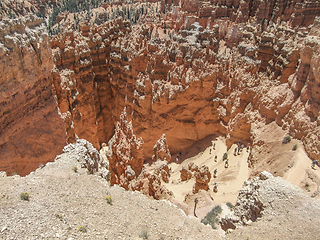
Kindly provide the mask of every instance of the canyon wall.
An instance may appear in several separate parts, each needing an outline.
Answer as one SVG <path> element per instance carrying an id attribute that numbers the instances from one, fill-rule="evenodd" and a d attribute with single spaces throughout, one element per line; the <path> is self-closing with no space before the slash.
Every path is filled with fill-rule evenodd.
<path id="1" fill-rule="evenodd" d="M 70 25 L 62 25 L 62 32 L 51 39 L 49 50 L 47 34 L 30 38 L 38 44 L 31 44 L 28 52 L 14 46 L 19 43 L 19 31 L 28 31 L 36 26 L 10 31 L 14 37 L 3 37 L 3 58 L 7 67 L 2 72 L 3 89 L 11 89 L 11 84 L 25 92 L 21 97 L 10 90 L 1 96 L 2 126 L 1 148 L 10 157 L 26 152 L 28 157 L 42 144 L 32 135 L 33 146 L 22 144 L 28 149 L 20 152 L 17 142 L 25 142 L 17 134 L 22 130 L 23 137 L 28 139 L 28 128 L 34 134 L 40 133 L 40 142 L 51 137 L 55 147 L 48 145 L 54 152 L 68 142 L 74 142 L 79 138 L 85 138 L 97 148 L 111 139 L 108 146 L 115 151 L 109 158 L 112 182 L 128 188 L 131 180 L 142 172 L 142 163 L 162 154 L 153 148 L 165 133 L 167 156 L 181 152 L 207 136 L 225 136 L 228 147 L 239 140 L 245 143 L 262 144 L 254 141 L 255 132 L 260 126 L 274 121 L 291 135 L 303 141 L 309 155 L 314 159 L 320 157 L 319 132 L 319 106 L 318 87 L 320 79 L 318 71 L 319 41 L 319 18 L 315 18 L 320 8 L 317 1 L 300 2 L 278 1 L 221 1 L 201 2 L 182 1 L 180 8 L 175 1 L 162 1 L 165 23 L 158 21 L 156 16 L 141 16 L 139 25 L 131 25 L 128 20 L 117 19 L 98 25 L 90 25 L 85 21 L 80 21 L 78 32 Z M 20 69 L 30 68 L 36 73 L 26 79 L 41 80 L 42 91 L 30 90 L 33 95 L 39 96 L 37 102 L 24 88 L 26 73 Z M 27 107 L 28 99 L 43 105 L 39 109 L 47 114 L 37 114 L 33 107 Z M 32 121 L 18 116 L 26 111 L 33 116 Z M 19 66 L 29 65 L 18 69 L 12 59 L 23 59 Z M 18 106 L 22 101 L 28 110 L 21 110 Z M 11 79 L 18 79 L 23 83 L 15 84 Z M 17 136 L 14 144 L 9 144 L 13 136 Z M 46 121 L 36 122 L 49 114 Z M 38 156 L 46 155 L 46 147 Z M 258 161 L 253 155 L 251 165 Z M 47 127 L 45 131 L 40 130 L 45 123 Z M 172 10 L 165 5 L 173 4 Z M 121 155 L 118 149 L 125 149 Z M 166 33 L 162 28 L 166 26 Z"/>
<path id="2" fill-rule="evenodd" d="M 58 112 L 56 100 L 52 92 L 52 84 L 50 73 L 53 65 L 52 56 L 46 29 L 41 20 L 30 15 L 12 20 L 7 19 L 0 22 L 0 89 L 1 93 L 0 98 L 0 169 L 5 171 L 10 174 L 14 172 L 23 175 L 27 174 L 39 167 L 39 165 L 53 160 L 57 154 L 61 153 L 63 147 L 66 143 L 64 124 Z"/>

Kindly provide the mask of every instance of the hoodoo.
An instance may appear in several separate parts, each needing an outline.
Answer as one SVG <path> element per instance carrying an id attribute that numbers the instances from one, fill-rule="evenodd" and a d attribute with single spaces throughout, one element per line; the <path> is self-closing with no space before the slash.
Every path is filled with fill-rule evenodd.
<path id="1" fill-rule="evenodd" d="M 252 204 L 253 211 L 245 222 L 238 211 L 244 204 L 236 197 L 257 192 L 253 188 L 262 184 L 261 176 L 268 176 L 266 183 L 279 181 L 265 173 L 256 178 L 263 170 L 301 187 L 308 196 L 319 198 L 320 176 L 318 164 L 314 164 L 320 157 L 320 1 L 255 0 L 237 1 L 212 0 L 208 1 L 178 0 L 117 1 L 113 0 L 3 0 L 0 4 L 0 169 L 8 175 L 25 176 L 55 159 L 58 154 L 82 155 L 75 160 L 90 174 L 99 175 L 111 185 L 118 185 L 126 190 L 139 191 L 152 199 L 165 199 L 178 206 L 188 215 L 196 215 L 206 223 L 211 216 L 217 225 L 215 215 L 226 215 L 229 210 L 226 203 L 237 204 L 233 214 L 221 221 L 222 229 L 230 232 L 238 226 L 262 218 L 263 208 Z M 221 209 L 208 213 L 215 205 L 222 205 Z"/>

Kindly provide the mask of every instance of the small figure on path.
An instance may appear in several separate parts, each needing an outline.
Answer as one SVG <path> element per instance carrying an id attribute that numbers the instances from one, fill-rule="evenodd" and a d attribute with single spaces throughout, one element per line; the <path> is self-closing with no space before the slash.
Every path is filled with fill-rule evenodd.
<path id="1" fill-rule="evenodd" d="M 213 150 L 215 150 L 215 142 L 213 145 Z"/>
<path id="2" fill-rule="evenodd" d="M 194 203 L 195 203 L 194 210 L 194 216 L 197 217 L 196 212 L 195 213 L 196 209 L 196 206 L 198 202 L 198 200 L 199 199 L 195 198 Z"/>
<path id="3" fill-rule="evenodd" d="M 214 161 L 217 162 L 217 155 L 215 155 L 215 157 Z"/>
<path id="4" fill-rule="evenodd" d="M 247 152 L 249 152 L 250 148 L 250 143 L 248 143 L 247 148 Z"/>
<path id="5" fill-rule="evenodd" d="M 218 177 L 217 176 L 217 169 L 215 169 L 214 172 L 214 178 Z"/>
<path id="6" fill-rule="evenodd" d="M 211 154 L 212 149 L 210 148 L 209 154 Z"/>
<path id="7" fill-rule="evenodd" d="M 213 192 L 217 193 L 218 192 L 217 183 L 216 182 L 214 183 Z"/>
<path id="8" fill-rule="evenodd" d="M 225 163 L 225 168 L 228 168 L 229 167 L 228 158 Z"/>
<path id="9" fill-rule="evenodd" d="M 237 154 L 237 151 L 238 147 L 237 146 L 234 150 L 234 156 L 238 155 Z"/>
<path id="10" fill-rule="evenodd" d="M 177 164 L 179 160 L 179 156 L 177 155 L 176 160 Z"/>
<path id="11" fill-rule="evenodd" d="M 315 169 L 315 165 L 319 166 L 319 164 L 318 160 L 313 160 L 312 164 L 312 168 Z"/>

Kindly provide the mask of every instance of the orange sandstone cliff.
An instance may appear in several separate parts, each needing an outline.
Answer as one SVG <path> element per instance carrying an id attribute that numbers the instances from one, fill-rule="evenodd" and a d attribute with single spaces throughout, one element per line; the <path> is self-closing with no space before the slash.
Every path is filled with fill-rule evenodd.
<path id="1" fill-rule="evenodd" d="M 196 142 L 208 136 L 225 136 L 229 147 L 240 139 L 244 143 L 262 144 L 255 141 L 255 129 L 274 121 L 292 136 L 302 140 L 310 157 L 319 158 L 319 83 L 319 37 L 320 19 L 316 17 L 320 9 L 318 1 L 292 2 L 284 1 L 216 1 L 206 2 L 182 1 L 180 6 L 174 1 L 161 1 L 163 23 L 155 16 L 145 13 L 140 17 L 139 24 L 131 25 L 129 21 L 120 18 L 98 25 L 91 25 L 85 21 L 80 22 L 78 32 L 66 24 L 62 32 L 50 40 L 50 51 L 48 39 L 44 37 L 34 48 L 34 55 L 30 56 L 25 53 L 10 53 L 26 56 L 29 64 L 32 59 L 33 72 L 41 65 L 41 71 L 34 76 L 52 83 L 48 88 L 48 98 L 40 103 L 52 106 L 46 131 L 31 131 L 47 141 L 45 137 L 50 135 L 55 149 L 61 148 L 65 141 L 74 142 L 79 138 L 85 138 L 98 148 L 107 141 L 114 154 L 109 156 L 112 183 L 118 183 L 129 189 L 132 180 L 142 174 L 142 164 L 147 161 L 170 156 L 186 149 Z M 3 113 L 0 119 L 8 127 L 0 132 L 3 136 L 1 146 L 8 155 L 14 158 L 23 152 L 12 147 L 7 140 L 19 132 L 13 120 L 6 117 L 6 111 L 1 109 Z M 16 105 L 11 105 L 14 101 L 7 99 L 2 101 L 12 116 L 15 109 L 22 114 Z M 164 134 L 168 151 L 160 152 L 162 148 L 154 148 Z M 5 32 L 2 44 L 10 44 L 11 35 Z M 31 156 L 38 144 L 33 144 L 26 156 Z M 47 51 L 36 52 L 38 46 L 46 46 Z M 253 156 L 250 163 L 253 167 L 258 160 Z M 24 74 L 20 67 L 13 74 Z M 16 96 L 8 91 L 8 99 Z M 44 121 L 32 128 L 40 128 Z M 125 149 L 124 153 L 119 153 L 118 149 Z M 51 127 L 56 131 L 51 135 Z M 9 56 L 3 53 L 2 58 Z M 2 74 L 8 78 L 10 74 Z M 28 125 L 28 121 L 20 121 Z M 11 81 L 1 81 L 7 84 Z M 37 117 L 31 119 L 36 122 Z M 28 139 L 27 134 L 22 135 Z"/>
<path id="2" fill-rule="evenodd" d="M 59 154 L 66 143 L 64 123 L 60 116 L 55 97 L 52 91 L 52 85 L 51 72 L 53 65 L 52 55 L 47 32 L 40 19 L 36 19 L 31 15 L 13 20 L 6 19 L 0 22 L 0 56 L 1 60 L 0 85 L 0 169 L 10 173 L 16 172 L 19 174 L 24 175 L 39 167 L 39 165 L 53 160 L 57 154 Z"/>

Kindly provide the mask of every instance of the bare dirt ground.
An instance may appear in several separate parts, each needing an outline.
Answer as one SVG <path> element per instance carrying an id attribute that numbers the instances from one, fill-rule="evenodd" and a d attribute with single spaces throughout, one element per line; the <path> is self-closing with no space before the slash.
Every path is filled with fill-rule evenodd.
<path id="1" fill-rule="evenodd" d="M 305 152 L 302 142 L 295 139 L 292 139 L 288 144 L 282 144 L 283 138 L 288 135 L 277 124 L 273 122 L 259 129 L 255 133 L 255 140 L 256 144 L 254 147 L 252 152 L 254 157 L 257 161 L 253 166 L 251 170 L 251 177 L 256 176 L 261 172 L 265 170 L 271 173 L 275 176 L 279 176 L 293 184 L 300 187 L 310 196 L 314 198 L 320 199 L 319 191 L 320 187 L 320 168 L 317 166 L 312 169 L 312 161 Z M 294 145 L 297 145 L 297 149 L 293 150 Z"/>
<path id="2" fill-rule="evenodd" d="M 118 186 L 110 187 L 107 181 L 95 175 L 89 175 L 80 166 L 76 159 L 71 157 L 67 153 L 58 157 L 55 162 L 47 164 L 44 168 L 40 168 L 26 177 L 15 176 L 7 177 L 0 177 L 0 239 L 134 239 L 204 239 L 221 238 L 211 227 L 202 225 L 197 218 L 187 216 L 178 208 L 167 201 L 155 201 L 150 199 L 138 192 L 126 191 Z M 27 191 L 30 195 L 29 201 L 21 200 L 20 193 Z M 107 202 L 104 196 L 112 196 L 112 205 Z M 74 166 L 78 167 L 78 173 L 73 171 Z"/>
<path id="3" fill-rule="evenodd" d="M 229 202 L 235 204 L 239 191 L 243 184 L 243 182 L 249 178 L 249 173 L 247 161 L 249 153 L 245 148 L 239 155 L 234 155 L 234 149 L 238 146 L 234 144 L 228 151 L 225 142 L 224 138 L 218 138 L 214 140 L 207 139 L 203 142 L 199 143 L 187 152 L 182 152 L 182 158 L 187 156 L 187 158 L 179 164 L 173 162 L 169 164 L 171 171 L 171 175 L 169 183 L 163 184 L 175 195 L 175 203 L 183 209 L 189 215 L 193 215 L 194 203 L 196 197 L 199 201 L 196 211 L 197 216 L 201 219 L 215 206 Z M 201 191 L 196 194 L 192 193 L 193 186 L 195 183 L 195 178 L 182 182 L 180 178 L 180 171 L 184 165 L 186 166 L 192 162 L 198 166 L 207 165 L 212 175 L 209 185 L 209 191 Z M 228 154 L 229 167 L 225 169 L 225 161 L 223 161 L 223 155 L 227 152 Z M 218 193 L 213 192 L 214 183 L 218 183 Z M 204 150 L 191 157 L 188 157 L 198 150 Z M 217 177 L 213 178 L 215 169 L 217 169 Z M 171 159 L 176 159 L 174 155 Z M 214 160 L 217 155 L 217 161 Z"/>
<path id="4" fill-rule="evenodd" d="M 172 161 L 169 165 L 171 171 L 171 175 L 169 183 L 163 183 L 173 193 L 175 198 L 173 202 L 182 209 L 190 216 L 194 216 L 194 200 L 196 197 L 199 201 L 196 210 L 196 214 L 199 219 L 203 219 L 208 212 L 218 205 L 222 205 L 223 211 L 220 218 L 227 214 L 230 210 L 225 204 L 228 202 L 235 204 L 240 190 L 242 188 L 244 181 L 251 179 L 259 173 L 265 170 L 269 171 L 275 176 L 279 176 L 291 183 L 302 188 L 305 193 L 313 198 L 319 198 L 320 176 L 320 170 L 317 166 L 313 169 L 311 166 L 312 161 L 307 155 L 301 142 L 295 139 L 286 144 L 282 144 L 282 140 L 286 136 L 286 132 L 274 123 L 267 125 L 255 132 L 257 145 L 258 146 L 254 146 L 253 153 L 259 161 L 251 167 L 247 160 L 251 149 L 248 152 L 246 148 L 238 155 L 234 156 L 234 150 L 237 146 L 235 143 L 228 151 L 225 143 L 225 139 L 221 137 L 214 139 L 207 138 L 199 142 L 185 152 L 181 152 L 181 158 L 177 164 L 175 161 L 176 155 L 172 156 Z M 182 182 L 180 178 L 180 169 L 192 162 L 199 166 L 204 165 L 208 166 L 212 175 L 209 185 L 209 191 L 201 191 L 196 194 L 192 194 L 192 189 L 195 182 L 195 178 Z M 225 169 L 222 157 L 225 152 L 228 152 L 229 167 Z M 212 191 L 214 183 L 218 183 L 218 193 Z M 215 168 L 217 171 L 217 178 L 213 178 Z M 217 156 L 217 162 L 213 161 L 216 154 Z M 294 145 L 297 145 L 297 149 L 293 150 Z M 220 226 L 216 226 L 221 232 Z"/>

